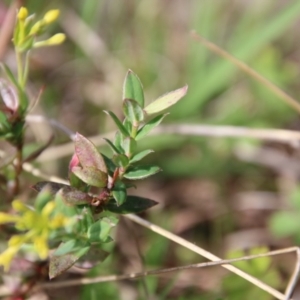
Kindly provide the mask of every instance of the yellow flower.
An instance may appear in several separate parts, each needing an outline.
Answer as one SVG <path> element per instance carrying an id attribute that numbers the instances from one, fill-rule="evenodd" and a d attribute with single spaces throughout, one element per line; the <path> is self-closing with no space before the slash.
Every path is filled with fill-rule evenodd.
<path id="1" fill-rule="evenodd" d="M 49 46 L 58 45 L 64 42 L 65 38 L 66 38 L 65 34 L 61 33 L 59 33 L 52 36 L 52 37 L 46 40 L 42 41 L 41 41 L 34 43 L 34 47 L 36 48 L 45 46 Z"/>
<path id="2" fill-rule="evenodd" d="M 17 17 L 19 20 L 23 21 L 27 18 L 28 14 L 28 11 L 25 7 L 21 7 L 19 10 Z"/>
<path id="3" fill-rule="evenodd" d="M 29 33 L 30 36 L 35 35 L 41 34 L 43 32 L 45 25 L 44 27 L 45 23 L 44 24 L 43 20 L 39 20 L 41 21 L 37 21 L 32 27 Z"/>
<path id="4" fill-rule="evenodd" d="M 6 213 L 0 212 L 0 224 L 11 223 L 16 222 L 20 219 L 19 218 L 18 216 L 11 215 Z"/>
<path id="5" fill-rule="evenodd" d="M 46 259 L 48 255 L 49 251 L 48 243 L 49 237 L 55 230 L 65 226 L 70 220 L 61 214 L 55 214 L 55 201 L 48 201 L 40 211 L 32 209 L 28 207 L 18 200 L 14 200 L 12 206 L 19 215 L 13 215 L 5 213 L 0 213 L 0 224 L 7 223 L 15 223 L 15 228 L 24 232 L 22 233 L 11 237 L 8 243 L 8 247 L 4 252 L 0 254 L 0 265 L 4 266 L 5 271 L 7 271 L 13 258 L 24 244 L 32 244 L 35 250 L 41 259 Z"/>
<path id="6" fill-rule="evenodd" d="M 60 12 L 58 9 L 54 9 L 56 10 L 51 10 L 47 12 L 44 16 L 43 21 L 46 23 L 44 24 L 49 24 L 55 21 L 56 21 L 59 16 Z"/>
<path id="7" fill-rule="evenodd" d="M 21 248 L 17 247 L 8 247 L 4 252 L 0 254 L 0 265 L 3 265 L 4 269 L 4 271 L 8 271 L 10 266 L 10 264 L 13 258 L 19 250 Z"/>

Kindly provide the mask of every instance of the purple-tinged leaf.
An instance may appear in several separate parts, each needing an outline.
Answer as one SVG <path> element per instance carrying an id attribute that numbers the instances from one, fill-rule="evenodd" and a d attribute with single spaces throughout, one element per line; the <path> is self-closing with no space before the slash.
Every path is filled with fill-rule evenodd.
<path id="1" fill-rule="evenodd" d="M 75 188 L 71 187 L 66 187 L 68 188 L 63 188 L 61 191 L 61 196 L 65 204 L 66 203 L 68 205 L 83 205 L 90 204 L 94 203 L 95 197 L 92 196 L 87 193 L 81 191 Z"/>
<path id="2" fill-rule="evenodd" d="M 87 255 L 82 256 L 75 264 L 75 265 L 77 268 L 86 269 L 90 269 L 94 267 L 98 264 L 104 261 L 110 254 L 110 253 L 98 247 L 101 247 L 101 244 L 94 244 L 86 254 Z"/>
<path id="3" fill-rule="evenodd" d="M 188 87 L 187 85 L 174 91 L 168 93 L 160 97 L 154 101 L 145 108 L 144 109 L 145 113 L 149 115 L 158 113 L 172 106 L 178 102 L 181 98 L 185 96 L 187 92 Z"/>
<path id="4" fill-rule="evenodd" d="M 75 143 L 75 152 L 78 157 L 79 160 L 82 167 L 84 168 L 88 167 L 92 167 L 96 168 L 105 173 L 107 173 L 107 168 L 104 160 L 102 156 L 92 142 L 80 134 L 76 132 Z"/>
<path id="5" fill-rule="evenodd" d="M 107 177 L 108 179 L 107 173 L 105 173 L 98 169 L 94 167 L 88 167 L 84 168 L 78 167 L 73 167 L 72 172 L 80 179 L 87 184 L 91 186 L 93 186 L 101 188 L 105 187 L 107 184 Z"/>
<path id="6" fill-rule="evenodd" d="M 32 188 L 38 192 L 42 191 L 47 185 L 47 191 L 54 195 L 60 190 L 64 188 L 71 188 L 68 185 L 54 182 L 46 181 L 41 181 L 30 187 Z"/>
<path id="7" fill-rule="evenodd" d="M 74 265 L 75 263 L 80 257 L 74 254 L 65 254 L 67 255 L 57 256 L 53 256 L 50 258 L 49 269 L 49 278 L 52 279 L 60 275 Z"/>
<path id="8" fill-rule="evenodd" d="M 54 255 L 50 257 L 49 272 L 49 278 L 52 279 L 56 277 L 64 272 L 74 265 L 75 262 L 77 261 L 90 250 L 90 246 L 86 246 L 81 249 L 80 250 L 73 253 L 69 253 L 64 255 L 58 256 Z"/>
<path id="9" fill-rule="evenodd" d="M 18 109 L 19 105 L 19 99 L 16 91 L 14 87 L 6 82 L 4 79 L 0 80 L 0 93 L 3 101 L 6 107 L 11 113 L 15 113 Z"/>
<path id="10" fill-rule="evenodd" d="M 109 201 L 104 207 L 105 210 L 119 214 L 139 213 L 152 207 L 158 204 L 156 201 L 149 199 L 141 197 L 135 196 L 127 196 L 126 202 L 121 205 L 119 205 L 113 200 Z"/>
<path id="11" fill-rule="evenodd" d="M 18 91 L 18 107 L 20 107 L 21 113 L 24 113 L 26 110 L 28 106 L 29 102 L 29 100 L 26 93 L 24 91 L 20 86 L 13 74 L 7 65 L 3 64 L 1 64 L 1 65 L 10 81 L 14 84 Z"/>
<path id="12" fill-rule="evenodd" d="M 41 181 L 43 182 L 39 182 L 33 186 L 31 187 L 35 190 L 39 192 L 45 188 L 46 188 L 47 191 L 53 195 L 56 195 L 59 191 L 60 193 L 62 198 L 66 204 L 71 205 L 77 205 L 90 204 L 94 201 L 94 197 L 75 188 L 67 185 L 53 182 Z"/>

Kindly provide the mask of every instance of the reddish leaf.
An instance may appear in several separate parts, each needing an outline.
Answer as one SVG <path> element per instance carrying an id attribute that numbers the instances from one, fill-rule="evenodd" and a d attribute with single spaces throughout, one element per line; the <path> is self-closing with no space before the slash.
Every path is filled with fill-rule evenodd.
<path id="1" fill-rule="evenodd" d="M 88 167 L 93 167 L 98 169 L 105 173 L 107 173 L 107 168 L 104 160 L 102 156 L 98 151 L 94 145 L 93 143 L 83 136 L 81 134 L 77 133 L 75 139 L 75 152 L 83 168 Z"/>
<path id="2" fill-rule="evenodd" d="M 43 182 L 39 182 L 33 186 L 31 187 L 35 190 L 39 192 L 44 188 L 47 187 L 47 192 L 48 190 L 51 194 L 56 195 L 56 193 L 60 191 L 62 197 L 66 204 L 73 205 L 78 205 L 89 204 L 93 201 L 94 197 L 90 196 L 90 195 L 79 190 L 73 187 L 63 184 L 53 182 L 41 181 Z"/>
<path id="3" fill-rule="evenodd" d="M 40 192 L 43 188 L 47 186 L 49 192 L 54 195 L 61 189 L 70 186 L 63 184 L 54 182 L 46 181 L 41 181 L 30 187 L 32 188 L 38 192 Z"/>
<path id="4" fill-rule="evenodd" d="M 107 173 L 102 172 L 101 170 L 97 169 L 94 167 L 88 167 L 84 168 L 78 167 L 73 167 L 72 172 L 79 178 L 84 182 L 89 185 L 101 188 L 105 187 L 107 184 Z"/>

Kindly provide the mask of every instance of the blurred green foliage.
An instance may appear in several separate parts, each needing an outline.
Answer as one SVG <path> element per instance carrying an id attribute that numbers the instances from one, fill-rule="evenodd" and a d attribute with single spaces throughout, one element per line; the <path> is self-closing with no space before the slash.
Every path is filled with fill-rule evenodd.
<path id="1" fill-rule="evenodd" d="M 66 33 L 68 40 L 63 46 L 33 57 L 32 89 L 37 90 L 44 82 L 46 86 L 38 112 L 56 119 L 74 131 L 87 135 L 103 134 L 117 129 L 101 111 L 104 109 L 121 112 L 120 108 L 123 78 L 128 67 L 139 75 L 144 85 L 146 104 L 160 95 L 185 84 L 189 84 L 189 91 L 183 102 L 176 105 L 163 122 L 246 126 L 257 128 L 297 128 L 299 120 L 295 112 L 264 86 L 241 73 L 236 67 L 211 53 L 200 44 L 190 38 L 190 31 L 194 29 L 255 69 L 292 95 L 299 95 L 299 31 L 295 25 L 300 16 L 300 2 L 261 0 L 250 1 L 210 0 L 171 1 L 147 0 L 118 2 L 105 0 L 67 1 L 54 1 L 48 2 L 29 0 L 25 2 L 30 10 L 42 15 L 47 9 L 60 7 L 62 11 L 61 31 Z M 234 154 L 234 149 L 241 143 L 240 139 L 218 139 L 206 137 L 192 137 L 163 134 L 145 139 L 142 149 L 155 149 L 156 153 L 149 156 L 149 163 L 153 162 L 162 167 L 163 173 L 157 176 L 156 191 L 166 190 L 171 179 L 196 178 L 200 182 L 209 182 L 214 190 L 212 198 L 206 196 L 206 191 L 191 192 L 181 189 L 179 193 L 162 194 L 168 199 L 161 209 L 150 213 L 155 222 L 162 226 L 168 221 L 174 231 L 180 220 L 176 217 L 190 208 L 198 214 L 199 220 L 179 233 L 188 239 L 192 236 L 196 243 L 214 252 L 223 254 L 220 246 L 226 235 L 239 230 L 247 229 L 247 225 L 238 220 L 239 212 L 232 210 L 231 201 L 238 192 L 264 190 L 276 193 L 280 192 L 277 173 L 262 166 L 239 161 Z M 172 263 L 184 262 L 179 251 L 175 251 L 170 243 L 151 233 L 145 231 L 142 241 L 142 249 L 159 244 L 153 251 L 149 250 L 143 252 L 147 263 L 145 267 L 164 267 L 170 264 L 166 256 L 170 255 Z M 209 289 L 209 284 L 195 284 L 197 276 L 187 284 L 174 276 L 174 283 L 165 299 L 203 299 L 226 299 L 218 289 Z M 239 299 L 239 284 L 244 296 L 249 292 L 249 298 L 269 299 L 264 293 L 247 283 L 231 274 L 226 280 L 223 287 L 230 299 Z M 96 299 L 100 295 L 104 298 L 121 299 L 116 282 L 84 286 L 81 299 Z M 285 217 L 276 217 L 275 231 L 283 230 L 282 235 L 296 235 L 297 209 Z M 149 290 L 151 295 L 160 295 L 166 286 L 165 281 L 153 277 L 149 279 Z M 118 273 L 119 269 L 108 259 L 106 268 L 102 265 L 90 272 L 94 276 Z M 40 163 L 42 168 L 63 173 L 67 159 L 58 159 L 49 163 Z M 208 212 L 204 208 L 213 204 L 207 200 L 205 207 L 197 207 L 200 196 L 216 199 L 222 209 Z M 278 286 L 278 275 L 275 269 L 266 280 L 271 286 Z M 262 280 L 267 268 L 256 272 L 250 261 L 245 266 Z M 56 137 L 59 144 L 68 141 L 66 137 L 60 134 Z M 262 144 L 243 138 L 242 142 L 259 146 Z M 144 299 L 144 288 L 137 289 L 139 299 Z M 266 226 L 265 222 L 257 225 L 254 220 L 252 226 Z M 283 149 L 282 145 L 270 145 L 276 149 Z M 286 218 L 290 218 L 291 227 L 286 226 Z M 96 39 L 86 33 L 96 34 Z M 88 26 L 87 32 L 81 21 Z M 212 237 L 219 236 L 217 243 Z M 172 208 L 170 216 L 165 213 Z M 185 223 L 191 221 L 189 214 Z M 178 200 L 187 197 L 186 202 Z M 213 280 L 211 274 L 207 281 Z M 265 221 L 269 215 L 263 215 Z M 271 268 L 268 262 L 263 264 Z M 178 186 L 176 181 L 172 188 Z"/>

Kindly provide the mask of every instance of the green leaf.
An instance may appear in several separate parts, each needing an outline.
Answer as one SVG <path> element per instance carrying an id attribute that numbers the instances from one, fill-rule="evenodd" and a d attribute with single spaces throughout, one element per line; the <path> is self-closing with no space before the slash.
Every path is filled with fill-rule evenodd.
<path id="1" fill-rule="evenodd" d="M 122 204 L 126 201 L 127 195 L 127 188 L 125 184 L 121 181 L 116 181 L 118 182 L 115 182 L 112 192 L 113 198 L 115 199 L 118 206 Z"/>
<path id="2" fill-rule="evenodd" d="M 123 124 L 127 131 L 128 132 L 130 133 L 132 130 L 132 125 L 131 121 L 127 118 L 125 117 L 123 121 Z"/>
<path id="3" fill-rule="evenodd" d="M 128 157 L 131 157 L 132 155 L 136 150 L 137 144 L 135 140 L 131 137 L 128 137 L 124 138 L 122 143 L 122 147 L 125 153 Z"/>
<path id="4" fill-rule="evenodd" d="M 123 154 L 124 154 L 124 151 L 122 147 L 123 139 L 123 135 L 118 131 L 117 131 L 114 138 L 114 144 L 119 151 Z"/>
<path id="5" fill-rule="evenodd" d="M 54 199 L 53 194 L 49 193 L 51 192 L 46 189 L 48 188 L 45 188 L 39 193 L 35 201 L 34 206 L 37 211 L 41 212 L 45 205 L 50 201 Z"/>
<path id="6" fill-rule="evenodd" d="M 154 128 L 160 124 L 165 117 L 166 115 L 167 117 L 168 113 L 160 115 L 159 115 L 155 117 L 145 124 L 143 127 L 139 129 L 137 134 L 135 138 L 137 140 L 138 140 L 145 136 Z"/>
<path id="7" fill-rule="evenodd" d="M 73 167 L 72 170 L 73 173 L 84 182 L 89 185 L 101 188 L 105 187 L 107 184 L 107 177 L 108 179 L 107 173 L 102 172 L 101 170 L 97 169 L 94 167 L 87 167 L 83 168 L 79 167 Z"/>
<path id="8" fill-rule="evenodd" d="M 117 225 L 118 219 L 111 216 L 112 217 L 105 217 L 97 221 L 92 225 L 89 228 L 87 234 L 90 243 L 104 243 L 108 241 L 110 241 L 110 239 L 108 239 L 109 235 L 110 232 L 113 227 Z"/>
<path id="9" fill-rule="evenodd" d="M 270 227 L 272 232 L 278 237 L 285 237 L 293 235 L 299 233 L 300 226 L 299 223 L 299 213 L 295 212 L 279 212 L 275 214 L 274 214 L 270 221 Z"/>
<path id="10" fill-rule="evenodd" d="M 11 130 L 11 126 L 9 122 L 8 121 L 6 114 L 4 112 L 0 111 L 0 131 L 5 132 L 3 131 L 7 132 L 7 131 Z"/>
<path id="11" fill-rule="evenodd" d="M 78 215 L 78 210 L 76 206 L 73 206 L 67 205 L 60 194 L 57 194 L 55 197 L 55 210 L 60 213 L 69 218 L 71 218 Z M 67 232 L 72 232 L 73 228 L 76 227 L 79 229 L 80 227 L 79 221 L 76 225 L 79 225 L 77 226 L 73 226 L 73 223 L 70 227 L 70 230 Z"/>
<path id="12" fill-rule="evenodd" d="M 6 64 L 2 63 L 1 65 L 5 73 L 8 78 L 15 86 L 19 90 L 20 90 L 20 86 L 19 86 L 18 82 L 10 69 Z"/>
<path id="13" fill-rule="evenodd" d="M 155 150 L 147 149 L 149 150 L 145 150 L 138 153 L 133 156 L 130 160 L 130 162 L 131 164 L 137 162 L 141 160 L 145 157 L 151 153 L 155 152 L 153 151 Z"/>
<path id="14" fill-rule="evenodd" d="M 107 173 L 107 168 L 104 160 L 102 156 L 92 142 L 80 134 L 76 132 L 75 141 L 75 152 L 83 168 L 89 167 L 93 167 L 96 168 L 105 173 Z"/>
<path id="15" fill-rule="evenodd" d="M 119 205 L 113 200 L 109 201 L 104 207 L 104 209 L 118 214 L 139 213 L 154 206 L 158 204 L 156 201 L 149 199 L 141 197 L 135 196 L 127 196 L 127 198 L 126 202 L 121 205 L 117 206 Z"/>
<path id="16" fill-rule="evenodd" d="M 290 196 L 290 201 L 294 208 L 295 207 L 298 211 L 300 208 L 300 188 L 298 187 L 296 187 L 295 190 L 293 190 Z"/>
<path id="17" fill-rule="evenodd" d="M 49 270 L 49 278 L 52 279 L 61 274 L 68 269 L 73 266 L 76 261 L 77 261 L 90 250 L 90 246 L 87 246 L 74 253 L 64 254 L 66 255 L 57 256 L 53 255 L 50 259 Z"/>
<path id="18" fill-rule="evenodd" d="M 118 154 L 122 154 L 122 152 L 108 139 L 104 138 L 104 139 L 108 144 L 113 152 L 113 153 Z"/>
<path id="19" fill-rule="evenodd" d="M 104 109 L 104 112 L 110 116 L 111 116 L 111 117 L 117 126 L 121 133 L 125 136 L 130 136 L 130 135 L 126 128 L 125 127 L 113 112 L 109 111 L 105 111 Z"/>
<path id="20" fill-rule="evenodd" d="M 125 178 L 132 180 L 137 180 L 146 178 L 151 176 L 161 171 L 161 169 L 157 166 L 138 166 L 129 168 L 128 169 L 124 175 Z"/>
<path id="21" fill-rule="evenodd" d="M 112 175 L 113 174 L 115 169 L 116 169 L 116 166 L 112 160 L 103 154 L 102 155 L 103 157 L 106 165 L 109 171 L 110 175 Z"/>
<path id="22" fill-rule="evenodd" d="M 145 113 L 149 115 L 158 113 L 172 106 L 178 102 L 181 98 L 185 96 L 187 92 L 188 87 L 187 85 L 174 91 L 168 93 L 160 97 L 150 104 L 145 108 L 144 109 Z"/>
<path id="23" fill-rule="evenodd" d="M 76 262 L 75 266 L 82 269 L 88 269 L 93 267 L 97 264 L 104 261 L 110 254 L 110 253 L 100 248 L 101 246 L 101 244 L 94 244 L 96 245 L 92 245 L 92 246 L 87 253 L 83 256 Z"/>
<path id="24" fill-rule="evenodd" d="M 132 99 L 136 101 L 143 109 L 144 106 L 144 94 L 142 85 L 140 80 L 136 74 L 131 70 L 128 70 L 128 71 L 125 78 L 123 88 L 123 99 Z"/>
<path id="25" fill-rule="evenodd" d="M 139 126 L 137 125 L 144 120 L 144 112 L 142 108 L 135 100 L 129 99 L 124 99 L 123 104 L 123 110 L 124 114 L 129 121 L 135 126 Z"/>
<path id="26" fill-rule="evenodd" d="M 68 176 L 69 181 L 71 186 L 80 190 L 84 192 L 85 192 L 87 188 L 87 184 L 80 179 L 73 173 L 71 172 L 73 171 L 69 171 Z"/>
<path id="27" fill-rule="evenodd" d="M 119 155 L 114 155 L 112 159 L 115 164 L 119 167 L 126 168 L 129 164 L 129 160 L 127 156 L 123 154 L 117 154 Z"/>
<path id="28" fill-rule="evenodd" d="M 70 253 L 75 252 L 87 246 L 87 244 L 82 242 L 75 239 L 72 239 L 68 241 L 61 244 L 60 245 L 56 250 L 53 255 L 58 256 L 64 255 Z"/>

